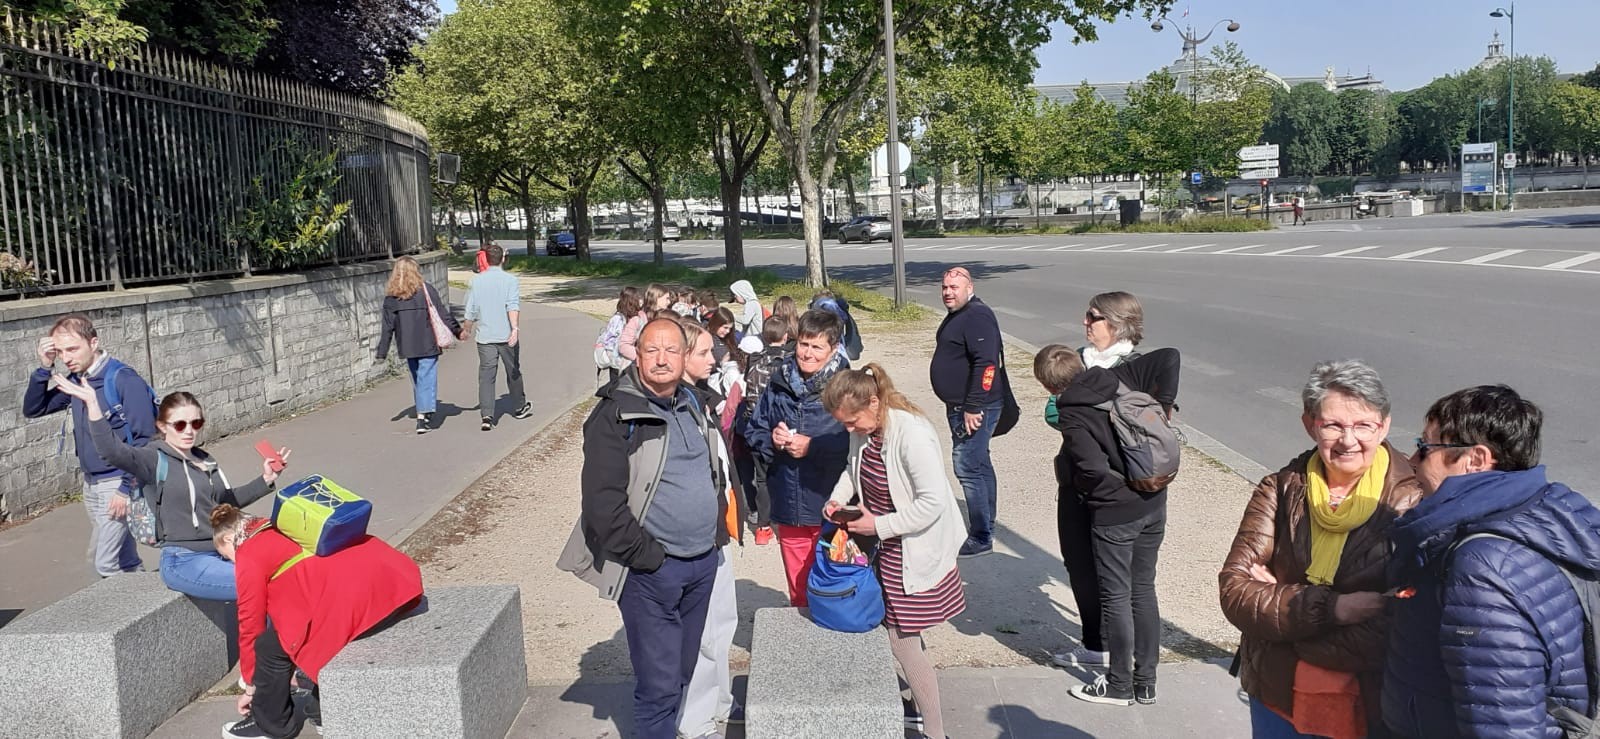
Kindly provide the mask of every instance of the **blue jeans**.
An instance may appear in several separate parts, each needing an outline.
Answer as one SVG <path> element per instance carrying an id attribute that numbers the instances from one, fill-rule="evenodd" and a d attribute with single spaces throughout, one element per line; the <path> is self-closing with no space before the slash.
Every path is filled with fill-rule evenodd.
<path id="1" fill-rule="evenodd" d="M 1252 695 L 1249 702 L 1252 735 L 1252 739 L 1324 739 L 1316 735 L 1299 733 L 1291 723 L 1280 716 Z"/>
<path id="2" fill-rule="evenodd" d="M 182 547 L 168 545 L 161 549 L 160 569 L 163 582 L 169 589 L 204 600 L 227 601 L 237 601 L 237 594 L 234 563 L 225 559 L 215 552 L 190 550 Z"/>
<path id="3" fill-rule="evenodd" d="M 618 601 L 636 680 L 634 695 L 634 735 L 640 739 L 675 739 L 682 698 L 694 674 L 718 566 L 720 552 L 714 548 L 705 554 L 687 560 L 668 556 L 655 572 L 631 570 Z"/>
<path id="4" fill-rule="evenodd" d="M 437 370 L 438 356 L 406 359 L 413 382 L 415 407 L 418 414 L 429 414 L 436 411 L 437 401 Z"/>
<path id="5" fill-rule="evenodd" d="M 992 547 L 992 534 L 997 511 L 997 481 L 990 455 L 990 442 L 1001 412 L 1002 403 L 998 401 L 984 409 L 981 425 L 970 435 L 966 432 L 963 409 L 959 406 L 947 406 L 947 414 L 952 435 L 954 472 L 962 486 L 968 510 L 968 543 L 981 548 Z"/>

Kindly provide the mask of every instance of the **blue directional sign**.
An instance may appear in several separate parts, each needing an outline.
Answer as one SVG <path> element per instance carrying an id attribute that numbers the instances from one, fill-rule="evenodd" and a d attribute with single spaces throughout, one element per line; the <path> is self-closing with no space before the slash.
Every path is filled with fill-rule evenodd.
<path id="1" fill-rule="evenodd" d="M 1202 183 L 1203 179 L 1203 173 L 1197 171 L 1191 173 L 1191 184 L 1198 185 Z"/>

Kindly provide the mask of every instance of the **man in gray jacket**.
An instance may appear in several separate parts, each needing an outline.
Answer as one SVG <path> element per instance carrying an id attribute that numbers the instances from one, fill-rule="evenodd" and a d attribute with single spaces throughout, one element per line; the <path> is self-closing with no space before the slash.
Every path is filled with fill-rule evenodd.
<path id="1" fill-rule="evenodd" d="M 730 539 L 723 524 L 727 502 L 714 481 L 724 477 L 714 454 L 717 427 L 691 389 L 682 382 L 687 343 L 682 327 L 670 318 L 648 322 L 639 336 L 637 361 L 614 382 L 597 391 L 600 401 L 584 424 L 584 462 L 582 472 L 582 515 L 557 565 L 597 586 L 602 597 L 618 601 L 636 680 L 634 714 L 635 733 L 642 739 L 674 739 L 682 694 L 693 673 L 718 562 L 718 549 Z"/>

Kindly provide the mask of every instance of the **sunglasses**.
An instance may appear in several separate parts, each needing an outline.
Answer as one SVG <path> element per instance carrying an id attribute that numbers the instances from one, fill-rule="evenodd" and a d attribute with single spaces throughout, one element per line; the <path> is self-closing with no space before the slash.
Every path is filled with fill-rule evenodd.
<path id="1" fill-rule="evenodd" d="M 1086 311 L 1085 321 L 1091 324 L 1100 321 L 1107 320 L 1106 316 L 1097 314 L 1092 310 Z"/>
<path id="2" fill-rule="evenodd" d="M 198 432 L 205 426 L 205 420 L 202 418 L 191 421 L 185 420 L 178 420 L 168 424 L 173 430 L 179 433 L 183 433 L 191 428 Z"/>
<path id="3" fill-rule="evenodd" d="M 1460 448 L 1471 448 L 1474 444 L 1456 443 L 1428 443 L 1420 437 L 1415 439 L 1416 450 L 1415 455 L 1420 460 L 1425 459 L 1430 452 L 1435 449 Z"/>

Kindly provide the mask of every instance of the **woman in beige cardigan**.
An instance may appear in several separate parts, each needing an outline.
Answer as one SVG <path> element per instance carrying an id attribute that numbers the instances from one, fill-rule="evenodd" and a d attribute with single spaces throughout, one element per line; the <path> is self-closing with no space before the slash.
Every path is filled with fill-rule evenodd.
<path id="1" fill-rule="evenodd" d="M 955 557 L 966 536 L 936 433 L 919 409 L 895 388 L 881 366 L 869 363 L 864 369 L 841 371 L 830 380 L 822 396 L 824 406 L 851 434 L 847 467 L 822 513 L 854 534 L 877 536 L 880 540 L 874 563 L 884 590 L 890 645 L 910 689 L 915 708 L 906 710 L 908 727 L 927 737 L 944 737 L 936 677 L 920 633 L 959 614 L 966 607 Z M 845 507 L 854 499 L 857 507 Z"/>

